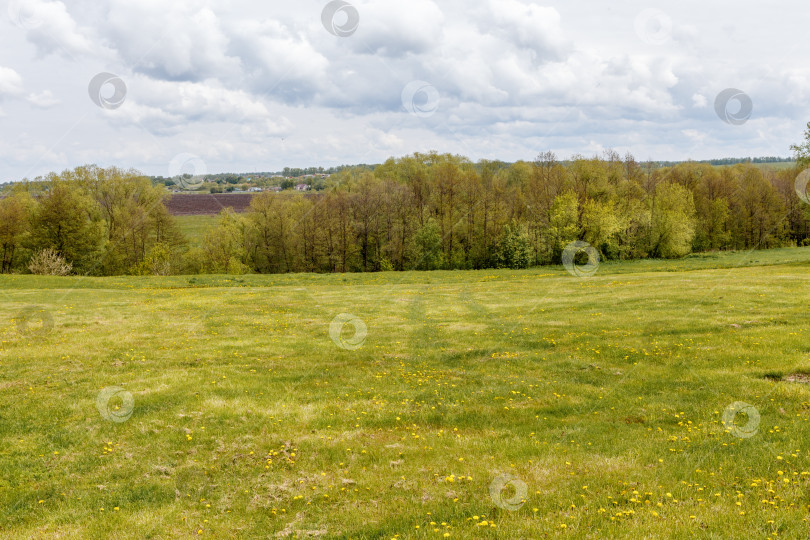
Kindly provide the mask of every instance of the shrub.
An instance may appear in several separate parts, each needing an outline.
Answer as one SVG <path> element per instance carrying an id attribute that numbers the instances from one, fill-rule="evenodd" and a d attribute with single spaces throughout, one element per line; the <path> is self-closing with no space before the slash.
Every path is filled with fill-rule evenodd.
<path id="1" fill-rule="evenodd" d="M 40 275 L 63 276 L 68 275 L 72 270 L 72 264 L 68 262 L 52 248 L 46 248 L 36 253 L 29 262 L 28 269 L 34 274 Z"/>
<path id="2" fill-rule="evenodd" d="M 182 259 L 182 268 L 181 273 L 186 274 L 199 274 L 204 272 L 206 261 L 206 254 L 200 247 L 193 247 L 183 254 Z"/>
<path id="3" fill-rule="evenodd" d="M 154 275 L 167 276 L 173 274 L 172 254 L 170 247 L 165 243 L 159 242 L 154 245 L 140 266 L 140 275 Z"/>
<path id="4" fill-rule="evenodd" d="M 444 261 L 442 250 L 442 239 L 440 230 L 435 221 L 431 219 L 422 227 L 418 230 L 414 236 L 411 248 L 411 253 L 412 269 L 421 270 L 434 270 L 440 268 Z"/>
<path id="5" fill-rule="evenodd" d="M 502 268 L 517 269 L 528 268 L 531 260 L 531 247 L 526 233 L 517 225 L 508 225 L 505 229 L 494 248 L 492 255 L 491 266 L 495 268 Z"/>
<path id="6" fill-rule="evenodd" d="M 250 272 L 250 268 L 237 258 L 235 257 L 231 257 L 228 262 L 226 269 L 226 273 L 232 275 L 242 275 L 246 274 Z"/>

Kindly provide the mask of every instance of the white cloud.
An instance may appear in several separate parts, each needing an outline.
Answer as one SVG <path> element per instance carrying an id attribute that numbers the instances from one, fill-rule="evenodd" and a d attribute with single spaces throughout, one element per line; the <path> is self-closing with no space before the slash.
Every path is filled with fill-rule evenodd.
<path id="1" fill-rule="evenodd" d="M 128 92 L 126 102 L 118 109 L 107 112 L 107 116 L 118 125 L 135 125 L 157 134 L 173 134 L 188 129 L 196 129 L 197 125 L 211 123 L 228 123 L 250 127 L 254 133 L 273 135 L 283 133 L 291 129 L 291 123 L 285 118 L 274 118 L 267 106 L 245 91 L 225 89 L 215 81 L 191 82 L 177 82 L 159 81 L 141 76 L 136 76 L 128 81 Z"/>
<path id="2" fill-rule="evenodd" d="M 530 53 L 534 61 L 541 62 L 563 59 L 568 43 L 562 31 L 560 14 L 555 8 L 542 6 L 532 3 L 527 4 L 517 0 L 490 0 L 489 7 L 490 12 L 486 18 L 479 21 L 480 34 L 494 34 L 506 41 L 511 42 L 522 50 Z"/>
<path id="3" fill-rule="evenodd" d="M 384 0 L 351 0 L 360 15 L 359 27 L 351 37 L 335 37 L 322 26 L 320 16 L 326 0 L 287 3 L 252 0 L 110 0 L 101 4 L 84 0 L 15 0 L 22 10 L 0 24 L 0 66 L 0 96 L 6 116 L 0 128 L 6 156 L 24 173 L 37 162 L 38 173 L 90 161 L 113 160 L 159 173 L 172 156 L 183 151 L 202 155 L 214 170 L 279 169 L 286 165 L 324 165 L 386 159 L 390 155 L 430 149 L 467 153 L 472 158 L 528 159 L 548 148 L 562 156 L 616 146 L 644 158 L 671 159 L 725 155 L 786 154 L 810 117 L 810 68 L 795 61 L 810 51 L 800 38 L 810 7 L 797 0 L 785 0 L 784 10 L 792 16 L 772 23 L 768 6 L 745 0 L 731 12 L 721 6 L 690 0 L 660 8 L 671 22 L 671 38 L 654 46 L 638 37 L 634 22 L 644 6 L 618 3 L 511 0 L 413 0 L 405 4 Z M 98 72 L 116 72 L 129 87 L 125 103 L 118 110 L 100 110 L 87 96 L 87 82 Z M 714 97 L 725 88 L 738 88 L 752 96 L 755 113 L 745 126 L 729 126 L 716 117 Z M 438 109 L 426 119 L 408 113 L 400 100 L 404 86 L 417 79 L 434 85 L 440 97 Z M 19 145 L 43 150 L 36 159 Z"/>
<path id="4" fill-rule="evenodd" d="M 402 57 L 409 54 L 414 55 L 431 53 L 440 42 L 445 22 L 444 14 L 432 0 L 412 0 L 408 2 L 373 2 L 356 6 L 360 16 L 360 23 L 357 31 L 349 42 L 354 52 L 361 55 L 380 55 L 384 57 Z"/>
<path id="5" fill-rule="evenodd" d="M 37 108 L 46 109 L 57 106 L 61 101 L 53 95 L 52 91 L 46 90 L 38 94 L 29 94 L 26 99 L 27 102 Z"/>
<path id="6" fill-rule="evenodd" d="M 203 2 L 176 0 L 169 2 L 158 0 L 113 0 L 109 5 L 102 31 L 109 45 L 118 51 L 123 61 L 133 70 L 145 73 L 159 79 L 182 81 L 197 81 L 216 76 L 223 78 L 239 76 L 240 60 L 227 54 L 230 38 L 223 29 L 218 16 Z"/>
<path id="7" fill-rule="evenodd" d="M 73 57 L 92 53 L 97 47 L 85 34 L 91 31 L 86 28 L 80 28 L 68 11 L 64 3 L 60 1 L 26 0 L 26 9 L 29 14 L 28 30 L 27 32 L 29 41 L 33 43 L 41 55 L 45 55 L 54 53 L 69 57 Z"/>
<path id="8" fill-rule="evenodd" d="M 260 22 L 245 21 L 240 27 L 238 34 L 233 36 L 233 50 L 240 55 L 244 65 L 244 75 L 242 86 L 249 86 L 257 95 L 274 97 L 290 103 L 308 103 L 329 84 L 328 72 L 330 65 L 326 57 L 314 48 L 306 36 L 277 21 L 269 20 Z"/>
<path id="9" fill-rule="evenodd" d="M 22 78 L 14 69 L 6 67 L 0 66 L 0 98 L 7 97 L 15 97 L 20 95 L 23 90 L 23 83 Z"/>

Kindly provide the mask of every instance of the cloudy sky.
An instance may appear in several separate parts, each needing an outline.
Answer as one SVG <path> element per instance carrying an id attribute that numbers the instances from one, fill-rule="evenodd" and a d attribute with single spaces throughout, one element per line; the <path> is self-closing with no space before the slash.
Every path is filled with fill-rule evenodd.
<path id="1" fill-rule="evenodd" d="M 0 181 L 35 176 L 88 163 L 136 168 L 146 173 L 165 176 L 175 172 L 272 171 L 287 167 L 381 162 L 388 157 L 433 149 L 465 155 L 473 159 L 531 160 L 541 151 L 552 150 L 562 157 L 596 154 L 606 148 L 632 152 L 639 159 L 674 160 L 737 156 L 787 155 L 810 119 L 810 43 L 804 39 L 810 8 L 806 1 L 784 0 L 777 5 L 748 1 L 614 2 L 574 0 L 559 1 L 353 0 L 349 2 L 259 0 L 0 0 L 6 3 L 0 14 Z"/>

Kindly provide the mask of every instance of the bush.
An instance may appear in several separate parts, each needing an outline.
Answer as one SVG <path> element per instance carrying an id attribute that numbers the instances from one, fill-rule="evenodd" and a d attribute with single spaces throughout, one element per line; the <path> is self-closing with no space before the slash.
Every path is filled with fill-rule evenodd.
<path id="1" fill-rule="evenodd" d="M 431 219 L 422 227 L 414 235 L 410 258 L 412 262 L 411 269 L 420 270 L 434 270 L 440 268 L 444 261 L 442 250 L 442 239 L 440 230 L 435 221 Z"/>
<path id="2" fill-rule="evenodd" d="M 46 248 L 36 253 L 29 262 L 28 268 L 34 275 L 67 276 L 72 270 L 72 264 L 68 262 L 54 250 L 51 248 Z"/>
<path id="3" fill-rule="evenodd" d="M 204 272 L 206 257 L 205 253 L 201 248 L 193 247 L 183 254 L 182 261 L 182 268 L 181 273 L 186 274 L 199 274 Z"/>
<path id="4" fill-rule="evenodd" d="M 172 254 L 170 246 L 165 243 L 156 243 L 152 248 L 141 264 L 139 274 L 144 275 L 152 275 L 167 276 L 173 274 Z"/>
<path id="5" fill-rule="evenodd" d="M 250 272 L 250 268 L 237 258 L 235 257 L 231 257 L 228 262 L 226 273 L 232 275 L 242 275 L 246 274 Z"/>
<path id="6" fill-rule="evenodd" d="M 531 259 L 531 247 L 527 236 L 523 230 L 517 225 L 509 225 L 505 229 L 496 245 L 494 247 L 492 255 L 491 266 L 495 268 L 521 269 L 529 267 Z"/>

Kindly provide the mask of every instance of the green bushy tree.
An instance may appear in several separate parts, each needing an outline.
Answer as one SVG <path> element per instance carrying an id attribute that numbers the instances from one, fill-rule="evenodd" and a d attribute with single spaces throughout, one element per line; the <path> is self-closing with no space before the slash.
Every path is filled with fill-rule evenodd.
<path id="1" fill-rule="evenodd" d="M 679 184 L 663 183 L 658 185 L 653 202 L 651 230 L 651 252 L 656 256 L 664 258 L 675 258 L 684 256 L 690 252 L 695 232 L 695 209 L 692 194 L 685 188 Z"/>
<path id="2" fill-rule="evenodd" d="M 491 260 L 491 266 L 498 268 L 520 269 L 529 267 L 531 260 L 531 247 L 528 236 L 521 226 L 514 224 L 509 224 L 504 230 L 494 247 Z"/>
<path id="3" fill-rule="evenodd" d="M 47 190 L 40 198 L 33 217 L 31 243 L 35 251 L 51 248 L 73 266 L 74 273 L 82 274 L 101 274 L 104 240 L 106 226 L 98 206 L 93 199 L 74 182 L 62 179 L 54 175 L 50 180 Z"/>
<path id="4" fill-rule="evenodd" d="M 415 233 L 412 244 L 410 256 L 411 268 L 417 270 L 434 270 L 442 267 L 444 260 L 442 248 L 442 239 L 440 229 L 435 220 L 430 219 Z"/>

